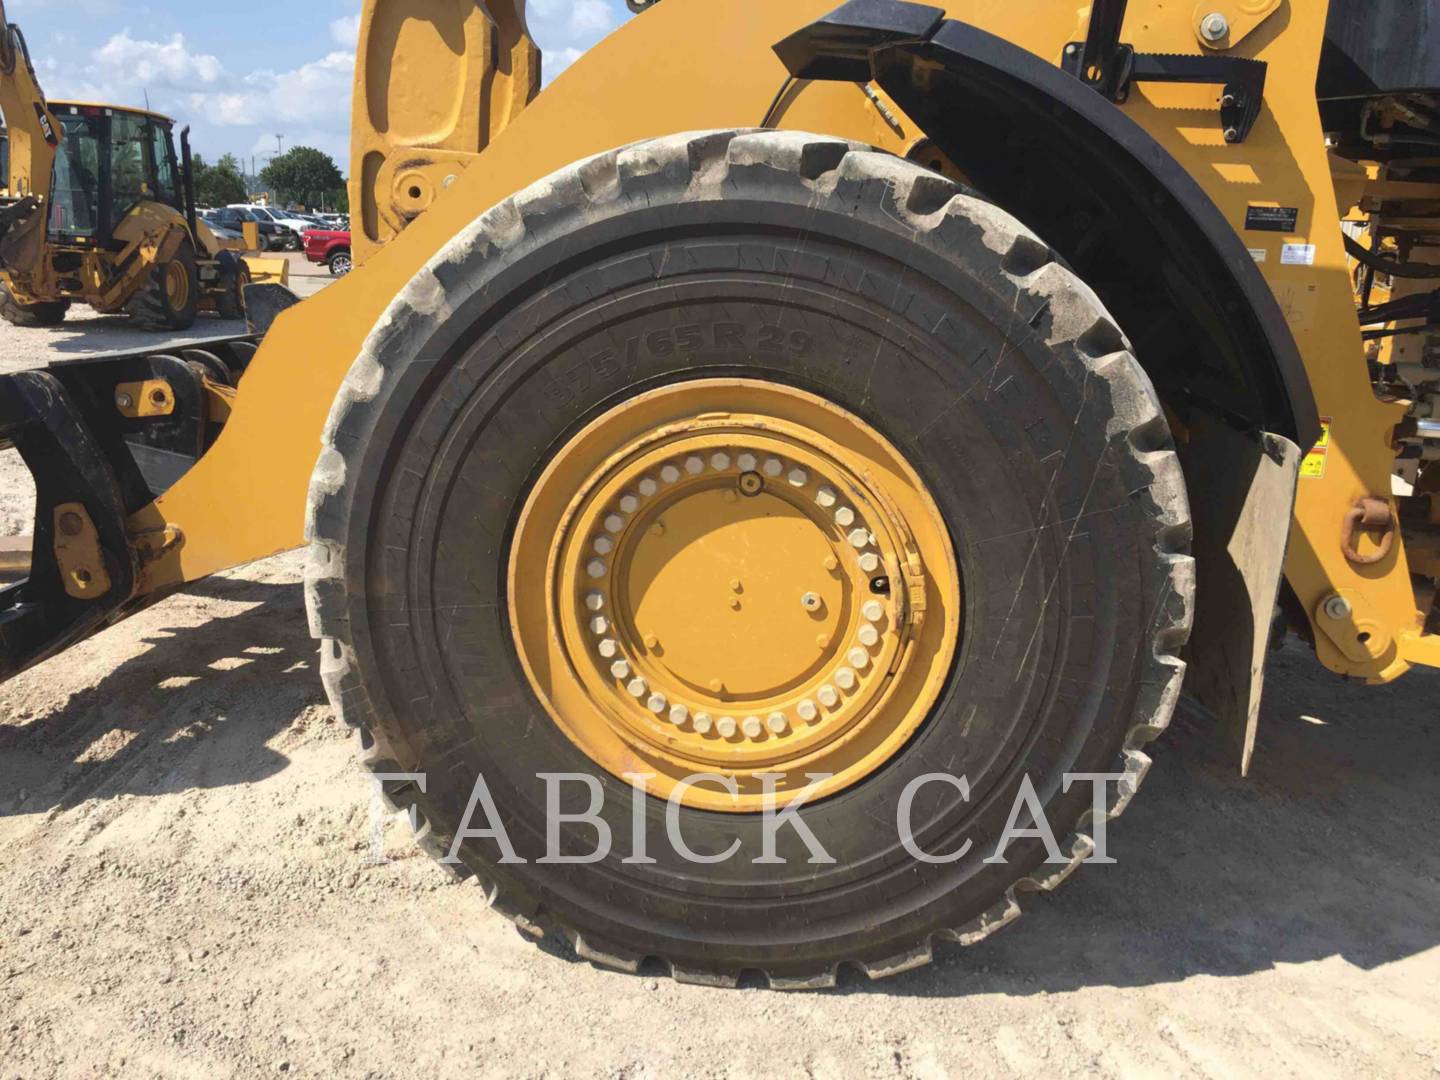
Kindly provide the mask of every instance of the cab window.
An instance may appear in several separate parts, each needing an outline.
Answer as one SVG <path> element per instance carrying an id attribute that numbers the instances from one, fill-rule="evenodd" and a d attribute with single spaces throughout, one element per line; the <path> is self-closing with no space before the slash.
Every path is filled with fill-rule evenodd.
<path id="1" fill-rule="evenodd" d="M 116 226 L 139 202 L 156 199 L 149 123 L 145 118 L 126 113 L 115 113 L 112 118 L 111 151 L 111 222 Z"/>
<path id="2" fill-rule="evenodd" d="M 98 116 L 68 115 L 59 118 L 64 131 L 64 137 L 55 161 L 50 227 L 54 232 L 76 237 L 94 237 L 100 228 L 98 195 L 100 188 L 102 129 L 103 119 Z"/>
<path id="3" fill-rule="evenodd" d="M 184 209 L 169 128 L 163 124 L 151 121 L 149 125 L 152 153 L 155 169 L 155 198 L 177 209 Z"/>

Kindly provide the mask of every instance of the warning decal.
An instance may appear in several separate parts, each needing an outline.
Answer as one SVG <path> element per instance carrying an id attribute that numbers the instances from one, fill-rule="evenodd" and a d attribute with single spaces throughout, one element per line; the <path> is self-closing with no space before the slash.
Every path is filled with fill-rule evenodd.
<path id="1" fill-rule="evenodd" d="M 1301 478 L 1317 479 L 1324 478 L 1331 441 L 1331 432 L 1332 418 L 1321 417 L 1322 433 L 1320 439 L 1302 462 L 1300 473 Z"/>

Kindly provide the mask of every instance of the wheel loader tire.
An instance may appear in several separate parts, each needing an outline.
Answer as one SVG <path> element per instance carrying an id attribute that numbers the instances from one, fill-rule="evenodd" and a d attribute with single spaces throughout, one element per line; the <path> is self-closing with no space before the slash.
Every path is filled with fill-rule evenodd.
<path id="1" fill-rule="evenodd" d="M 581 162 L 510 198 L 481 217 L 414 279 L 377 324 L 332 408 L 309 497 L 307 600 L 327 691 L 393 806 L 413 812 L 421 843 L 528 933 L 562 932 L 582 958 L 625 971 L 668 969 L 677 980 L 725 986 L 760 975 L 777 989 L 831 986 L 843 964 L 883 977 L 929 962 L 935 941 L 975 943 L 1019 915 L 1018 893 L 1054 887 L 1091 854 L 1095 804 L 1089 784 L 1065 785 L 1065 774 L 1115 773 L 1101 804 L 1108 819 L 1125 809 L 1151 762 L 1142 749 L 1165 729 L 1177 699 L 1194 602 L 1189 510 L 1182 474 L 1153 387 L 1094 293 L 1017 221 L 918 165 L 831 138 L 779 132 L 719 132 L 648 141 Z M 641 799 L 652 863 L 631 861 L 632 790 L 561 731 L 518 658 L 508 572 L 520 509 L 588 429 L 638 399 L 719 378 L 820 399 L 888 437 L 933 494 L 964 580 L 958 651 L 923 725 L 880 767 L 849 788 L 797 812 L 834 862 L 818 864 L 797 830 L 778 830 L 775 864 L 763 861 L 762 815 L 678 807 L 677 826 L 691 851 L 722 854 L 739 841 L 736 859 L 696 865 L 666 842 L 664 803 Z M 598 863 L 547 863 L 543 773 L 589 774 L 598 780 L 614 849 Z M 1021 839 L 990 863 L 1027 776 L 1059 843 L 1058 861 L 1038 838 Z M 949 783 L 929 784 L 911 805 L 914 842 L 929 859 L 974 847 L 956 862 L 921 861 L 898 838 L 898 807 L 907 788 L 938 772 L 967 777 L 969 802 Z M 456 835 L 492 824 L 474 807 L 481 776 L 520 863 L 493 838 Z M 564 854 L 590 854 L 599 829 L 575 824 L 564 831 Z"/>
<path id="2" fill-rule="evenodd" d="M 70 307 L 70 301 L 56 301 L 31 304 L 23 304 L 17 300 L 5 284 L 0 281 L 0 316 L 13 325 L 28 328 L 52 327 L 62 324 Z"/>
<path id="3" fill-rule="evenodd" d="M 158 330 L 185 330 L 191 328 L 197 319 L 200 285 L 195 250 L 187 237 L 181 244 L 172 260 L 155 265 L 144 283 L 125 306 L 124 311 L 146 328 Z"/>

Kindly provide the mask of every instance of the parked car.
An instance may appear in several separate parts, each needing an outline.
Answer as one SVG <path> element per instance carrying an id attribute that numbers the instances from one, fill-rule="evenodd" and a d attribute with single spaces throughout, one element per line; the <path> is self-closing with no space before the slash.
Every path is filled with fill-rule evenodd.
<path id="1" fill-rule="evenodd" d="M 343 276 L 352 270 L 351 235 L 348 231 L 312 229 L 304 234 L 305 245 L 304 249 L 307 260 L 313 263 L 327 265 L 332 275 Z"/>
<path id="2" fill-rule="evenodd" d="M 258 226 L 260 233 L 261 251 L 280 250 L 289 245 L 287 237 L 291 230 L 284 230 L 271 219 L 259 216 L 247 208 L 237 207 L 226 207 L 206 212 L 203 216 L 207 224 L 242 233 L 246 222 L 254 221 Z"/>
<path id="3" fill-rule="evenodd" d="M 271 222 L 276 228 L 279 241 L 277 247 L 282 250 L 301 251 L 303 246 L 302 235 L 306 224 L 291 217 L 286 212 L 254 204 L 232 204 L 229 209 L 244 210 L 254 215 L 257 220 Z"/>

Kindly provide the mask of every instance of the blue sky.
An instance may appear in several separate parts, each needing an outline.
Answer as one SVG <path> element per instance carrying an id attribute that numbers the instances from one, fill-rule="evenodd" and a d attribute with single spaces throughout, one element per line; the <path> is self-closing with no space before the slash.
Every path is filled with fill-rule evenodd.
<path id="1" fill-rule="evenodd" d="M 244 3 L 221 3 L 210 0 L 6 0 L 7 16 L 25 32 L 46 94 L 55 99 L 80 98 L 143 106 L 147 91 L 151 107 L 192 126 L 195 150 L 210 161 L 227 152 L 261 161 L 276 150 L 276 133 L 284 134 L 284 146 L 311 145 L 329 152 L 347 173 L 350 95 L 360 0 L 248 0 Z M 630 16 L 622 0 L 528 0 L 529 26 L 546 54 L 546 75 L 549 79 Z"/>

